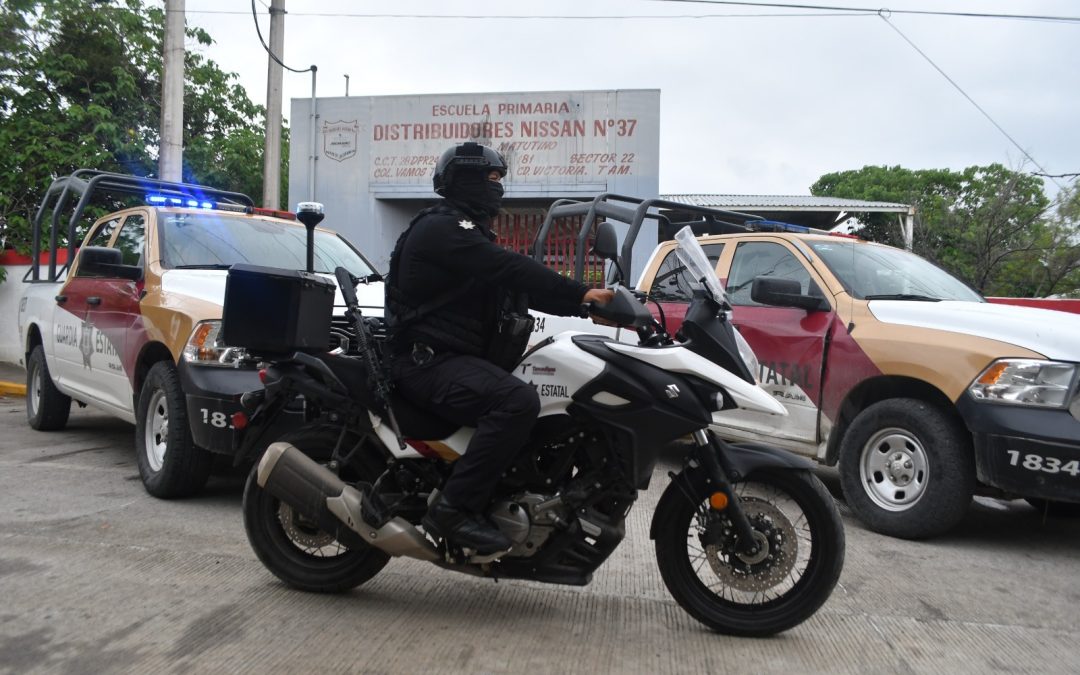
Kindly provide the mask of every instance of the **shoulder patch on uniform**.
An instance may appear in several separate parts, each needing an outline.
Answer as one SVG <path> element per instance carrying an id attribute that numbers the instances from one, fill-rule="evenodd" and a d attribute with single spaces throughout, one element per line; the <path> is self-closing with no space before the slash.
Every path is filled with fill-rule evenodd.
<path id="1" fill-rule="evenodd" d="M 458 222 L 459 226 L 464 229 L 473 229 L 475 226 L 475 224 L 469 220 L 463 219 Z"/>

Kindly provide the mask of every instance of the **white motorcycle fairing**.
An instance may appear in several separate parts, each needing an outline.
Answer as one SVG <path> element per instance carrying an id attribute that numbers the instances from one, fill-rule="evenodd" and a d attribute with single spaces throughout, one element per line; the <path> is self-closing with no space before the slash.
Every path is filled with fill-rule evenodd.
<path id="1" fill-rule="evenodd" d="M 515 370 L 515 376 L 536 388 L 541 404 L 540 417 L 565 413 L 575 394 L 604 371 L 605 361 L 584 351 L 573 342 L 573 337 L 590 334 L 576 331 L 566 331 L 551 338 L 526 354 Z M 664 347 L 639 347 L 610 339 L 603 343 L 616 352 L 666 371 L 692 375 L 713 383 L 726 391 L 741 409 L 786 416 L 786 409 L 757 386 L 746 382 L 737 376 L 679 345 Z M 406 447 L 401 449 L 393 432 L 376 414 L 369 412 L 375 432 L 396 458 L 417 458 L 434 454 L 446 460 L 453 460 L 463 455 L 475 431 L 473 427 L 462 427 L 446 438 L 436 440 L 422 439 L 406 439 Z M 630 402 L 613 393 L 601 391 L 592 395 L 591 400 L 606 406 L 619 407 Z"/>
<path id="2" fill-rule="evenodd" d="M 747 382 L 703 357 L 688 350 L 680 345 L 656 348 L 648 348 L 613 342 L 608 345 L 614 351 L 622 353 L 666 371 L 694 375 L 711 382 L 724 389 L 741 409 L 784 416 L 788 413 L 785 408 L 758 386 Z"/>

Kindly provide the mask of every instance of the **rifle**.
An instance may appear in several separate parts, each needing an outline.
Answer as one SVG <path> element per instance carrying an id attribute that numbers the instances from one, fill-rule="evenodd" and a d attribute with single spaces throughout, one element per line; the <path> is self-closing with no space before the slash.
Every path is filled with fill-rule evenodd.
<path id="1" fill-rule="evenodd" d="M 391 405 L 390 396 L 391 385 L 378 355 L 373 345 L 374 337 L 363 319 L 354 287 L 360 281 L 345 268 L 338 266 L 335 271 L 336 278 L 347 307 L 347 314 L 353 322 L 357 335 L 360 356 L 366 364 L 371 375 L 377 400 L 381 401 L 386 411 L 389 424 L 397 439 L 400 449 L 405 449 L 406 445 L 402 436 Z"/>

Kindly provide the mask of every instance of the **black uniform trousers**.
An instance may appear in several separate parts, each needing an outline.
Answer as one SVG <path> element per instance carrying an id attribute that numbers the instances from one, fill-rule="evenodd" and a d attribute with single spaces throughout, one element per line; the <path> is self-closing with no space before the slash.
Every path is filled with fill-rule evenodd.
<path id="1" fill-rule="evenodd" d="M 534 387 L 482 358 L 450 353 L 437 354 L 424 363 L 417 365 L 408 353 L 396 357 L 393 369 L 396 386 L 403 396 L 423 409 L 434 411 L 437 416 L 460 425 L 477 428 L 463 456 L 454 463 L 452 473 L 441 494 L 452 506 L 481 514 L 489 504 L 494 488 L 502 475 L 510 466 L 529 436 L 539 413 L 539 397 Z"/>

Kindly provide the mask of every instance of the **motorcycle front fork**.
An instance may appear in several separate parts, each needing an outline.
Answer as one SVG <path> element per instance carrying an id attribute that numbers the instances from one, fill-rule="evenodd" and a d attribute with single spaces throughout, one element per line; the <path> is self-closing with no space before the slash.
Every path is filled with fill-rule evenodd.
<path id="1" fill-rule="evenodd" d="M 694 432 L 693 438 L 697 446 L 696 457 L 706 473 L 709 492 L 706 496 L 710 503 L 710 508 L 715 508 L 712 495 L 718 492 L 723 494 L 726 499 L 720 500 L 725 505 L 718 511 L 731 522 L 734 532 L 737 536 L 735 548 L 736 552 L 754 556 L 759 549 L 754 530 L 741 506 L 739 498 L 735 493 L 733 486 L 728 477 L 730 473 L 724 465 L 722 447 L 719 441 L 703 429 Z"/>

